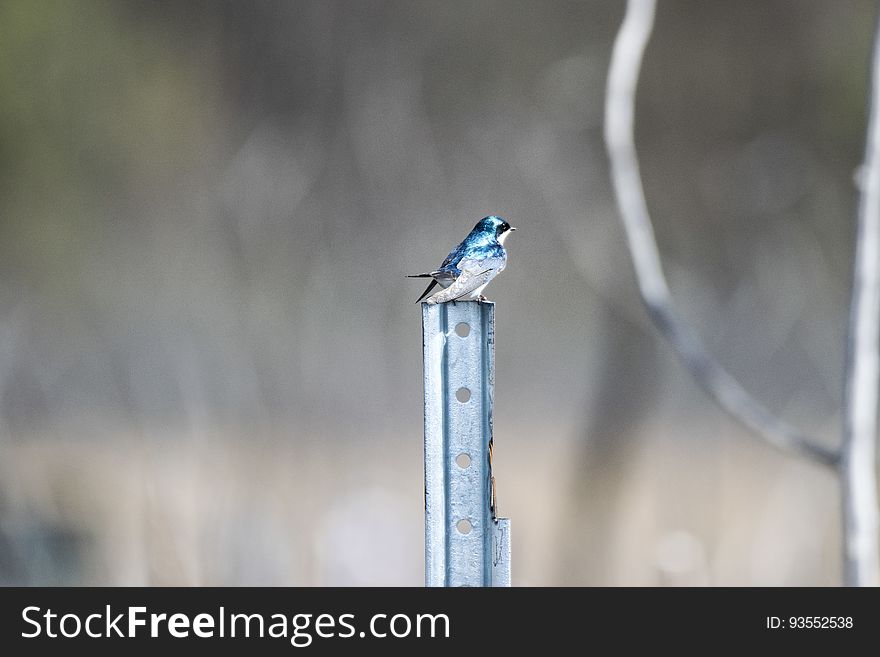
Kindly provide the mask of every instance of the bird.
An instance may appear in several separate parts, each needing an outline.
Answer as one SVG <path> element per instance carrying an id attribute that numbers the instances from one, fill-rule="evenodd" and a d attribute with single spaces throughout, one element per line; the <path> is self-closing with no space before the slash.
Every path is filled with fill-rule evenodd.
<path id="1" fill-rule="evenodd" d="M 508 235 L 516 229 L 500 216 L 491 215 L 485 217 L 478 222 L 464 240 L 452 250 L 436 270 L 409 276 L 416 278 L 429 278 L 433 279 L 416 303 L 423 300 L 430 305 L 460 300 L 470 300 L 487 301 L 482 292 L 487 284 L 506 267 L 507 253 L 503 244 Z M 431 295 L 432 291 L 438 284 L 442 289 Z"/>

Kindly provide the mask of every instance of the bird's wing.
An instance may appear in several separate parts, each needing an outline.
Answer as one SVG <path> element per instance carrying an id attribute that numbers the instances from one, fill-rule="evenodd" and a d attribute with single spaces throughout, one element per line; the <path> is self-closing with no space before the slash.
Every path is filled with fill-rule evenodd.
<path id="1" fill-rule="evenodd" d="M 465 240 L 459 244 L 451 251 L 440 265 L 441 270 L 457 267 L 467 251 L 467 241 Z"/>
<path id="2" fill-rule="evenodd" d="M 504 268 L 505 263 L 503 258 L 487 258 L 477 260 L 462 259 L 459 263 L 460 274 L 449 287 L 431 297 L 431 301 L 442 303 L 455 300 L 467 295 L 482 286 L 486 284 Z"/>

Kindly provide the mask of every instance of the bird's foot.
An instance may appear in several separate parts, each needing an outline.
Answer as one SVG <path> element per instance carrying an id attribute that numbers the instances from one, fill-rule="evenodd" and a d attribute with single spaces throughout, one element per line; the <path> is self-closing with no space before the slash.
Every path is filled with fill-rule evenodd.
<path id="1" fill-rule="evenodd" d="M 482 294 L 477 297 L 477 301 L 483 303 L 481 302 L 486 302 L 489 300 Z"/>

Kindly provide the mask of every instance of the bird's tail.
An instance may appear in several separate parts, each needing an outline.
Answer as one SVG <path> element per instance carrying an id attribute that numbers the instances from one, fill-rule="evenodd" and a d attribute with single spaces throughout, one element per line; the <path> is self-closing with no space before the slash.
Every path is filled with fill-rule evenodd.
<path id="1" fill-rule="evenodd" d="M 431 293 L 432 289 L 437 285 L 437 280 L 432 280 L 431 282 L 422 294 L 416 301 L 415 303 L 418 303 Z M 430 277 L 430 274 L 421 274 L 414 276 L 409 277 Z"/>

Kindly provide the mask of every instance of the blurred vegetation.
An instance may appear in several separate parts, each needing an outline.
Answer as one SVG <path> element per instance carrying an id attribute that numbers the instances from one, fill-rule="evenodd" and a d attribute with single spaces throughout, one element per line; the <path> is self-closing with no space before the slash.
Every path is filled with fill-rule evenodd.
<path id="1" fill-rule="evenodd" d="M 190 2 L 9 0 L 0 8 L 0 584 L 421 584 L 421 364 L 417 287 L 402 276 L 435 265 L 481 215 L 501 213 L 522 229 L 509 241 L 510 267 L 487 291 L 498 304 L 496 464 L 501 508 L 514 521 L 515 584 L 829 584 L 838 580 L 837 495 L 827 474 L 780 458 L 724 417 L 683 374 L 643 317 L 611 196 L 601 136 L 604 76 L 623 5 L 618 2 Z M 866 0 L 706 2 L 663 1 L 640 87 L 638 126 L 643 174 L 674 293 L 711 348 L 751 391 L 786 418 L 831 440 L 837 433 L 854 209 L 852 176 L 862 154 L 867 57 L 875 6 Z"/>

